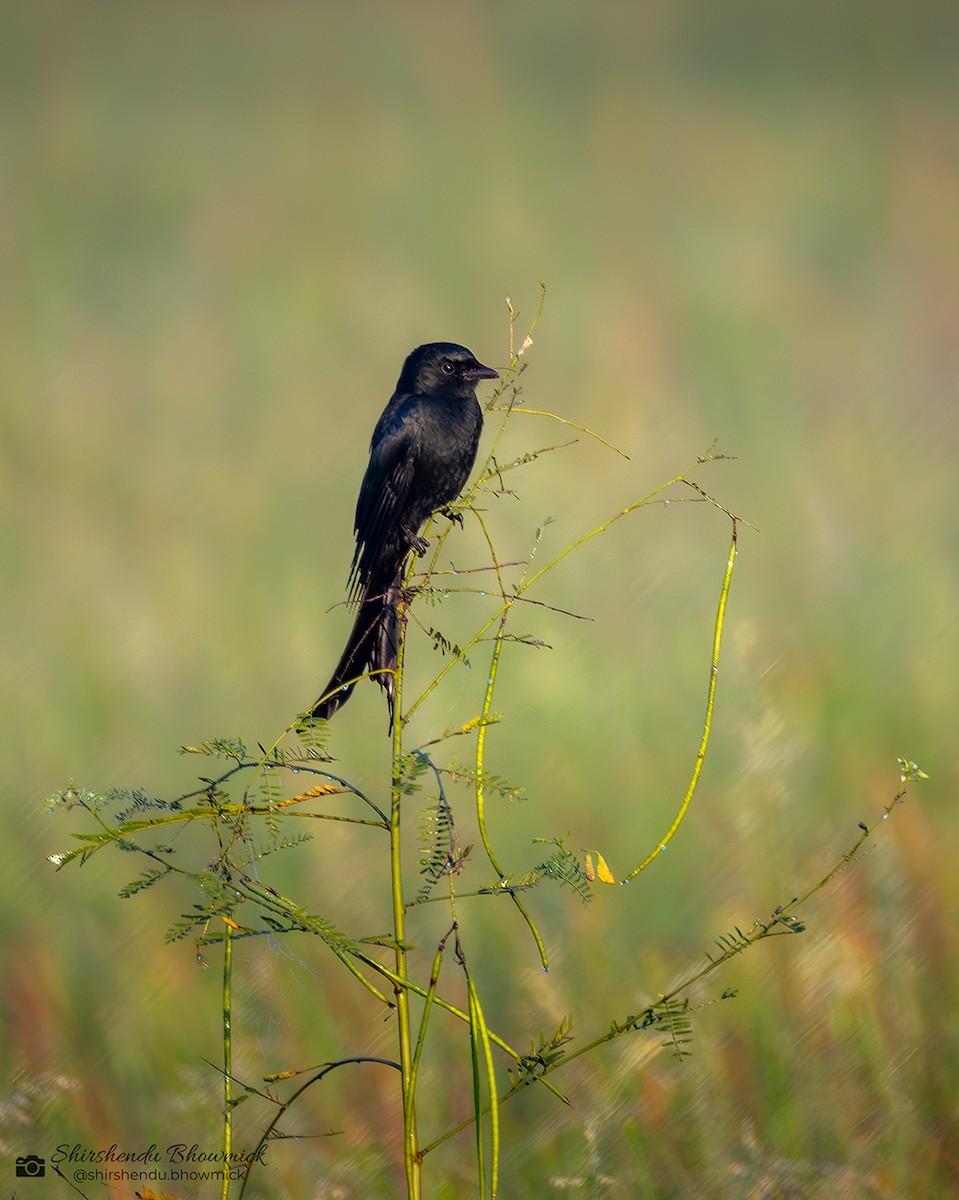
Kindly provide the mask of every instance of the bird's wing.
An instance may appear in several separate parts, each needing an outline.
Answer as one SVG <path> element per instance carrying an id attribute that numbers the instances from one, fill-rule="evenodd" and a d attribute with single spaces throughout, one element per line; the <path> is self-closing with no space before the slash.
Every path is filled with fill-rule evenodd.
<path id="1" fill-rule="evenodd" d="M 401 402 L 389 405 L 374 433 L 369 464 L 358 497 L 355 520 L 357 543 L 351 573 L 352 589 L 355 594 L 368 582 L 373 572 L 385 567 L 391 575 L 397 569 L 410 543 L 403 525 L 415 463 L 415 423 L 416 397 L 403 397 Z"/>

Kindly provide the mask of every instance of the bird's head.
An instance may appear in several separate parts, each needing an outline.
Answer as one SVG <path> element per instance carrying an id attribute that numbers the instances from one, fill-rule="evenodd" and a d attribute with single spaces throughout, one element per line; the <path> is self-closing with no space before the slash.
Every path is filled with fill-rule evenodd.
<path id="1" fill-rule="evenodd" d="M 480 363 L 469 349 L 461 345 L 452 343 L 431 343 L 419 347 L 410 353 L 406 360 L 397 385 L 397 392 L 408 394 L 444 393 L 465 398 L 474 393 L 477 383 L 482 380 L 500 378 L 497 371 Z"/>

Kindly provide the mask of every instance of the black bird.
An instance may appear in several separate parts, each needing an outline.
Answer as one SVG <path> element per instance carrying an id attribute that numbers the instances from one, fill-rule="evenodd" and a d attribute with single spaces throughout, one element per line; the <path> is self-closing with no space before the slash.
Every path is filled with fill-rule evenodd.
<path id="1" fill-rule="evenodd" d="M 432 513 L 453 501 L 460 493 L 473 466 L 484 419 L 475 392 L 478 381 L 498 378 L 498 371 L 481 364 L 467 348 L 453 343 L 431 343 L 414 349 L 406 359 L 395 390 L 374 431 L 370 448 L 370 460 L 359 493 L 354 523 L 356 543 L 349 580 L 350 597 L 359 607 L 352 631 L 336 670 L 307 716 L 329 719 L 349 698 L 357 679 L 369 671 L 386 692 L 392 728 L 403 566 L 409 551 L 426 549 L 418 530 Z"/>

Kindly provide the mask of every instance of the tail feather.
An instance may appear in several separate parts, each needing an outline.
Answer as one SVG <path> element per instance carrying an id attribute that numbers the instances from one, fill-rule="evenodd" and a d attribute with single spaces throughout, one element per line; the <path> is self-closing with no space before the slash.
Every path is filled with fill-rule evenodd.
<path id="1" fill-rule="evenodd" d="M 400 627 L 399 605 L 401 593 L 401 577 L 398 571 L 394 578 L 384 585 L 382 581 L 371 579 L 362 590 L 356 619 L 339 663 L 321 695 L 308 712 L 307 716 L 328 720 L 350 697 L 358 679 L 369 672 L 386 692 L 391 730 L 394 717 L 394 674 L 397 664 Z"/>

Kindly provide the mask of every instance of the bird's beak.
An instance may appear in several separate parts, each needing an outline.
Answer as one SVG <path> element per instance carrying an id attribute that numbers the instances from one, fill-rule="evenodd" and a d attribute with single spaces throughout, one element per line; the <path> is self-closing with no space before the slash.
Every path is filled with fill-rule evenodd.
<path id="1" fill-rule="evenodd" d="M 470 380 L 497 379 L 500 377 L 498 372 L 492 368 L 477 362 L 469 367 L 465 373 Z"/>

